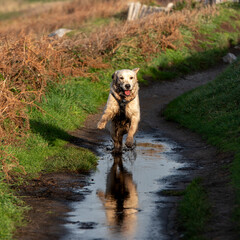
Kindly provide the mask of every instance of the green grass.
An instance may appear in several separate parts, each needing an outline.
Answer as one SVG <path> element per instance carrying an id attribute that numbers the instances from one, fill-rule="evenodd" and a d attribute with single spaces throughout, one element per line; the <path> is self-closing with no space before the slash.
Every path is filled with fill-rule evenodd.
<path id="1" fill-rule="evenodd" d="M 109 93 L 105 90 L 109 87 L 109 82 L 107 78 L 100 81 L 93 82 L 89 79 L 80 78 L 76 79 L 71 79 L 66 83 L 62 85 L 52 83 L 48 88 L 46 95 L 42 102 L 40 106 L 43 110 L 43 114 L 34 108 L 30 115 L 32 120 L 41 122 L 43 124 L 54 125 L 58 128 L 66 129 L 71 130 L 75 129 L 81 125 L 88 114 L 96 113 L 98 106 L 103 103 Z M 39 130 L 36 124 L 32 123 L 32 128 L 34 132 L 38 132 L 42 130 L 42 125 Z"/>
<path id="2" fill-rule="evenodd" d="M 201 240 L 205 239 L 201 235 L 205 228 L 210 215 L 210 206 L 207 197 L 206 193 L 201 185 L 201 179 L 197 178 L 192 181 L 187 187 L 184 193 L 183 199 L 180 202 L 178 209 L 178 213 L 179 217 L 178 219 L 179 225 L 184 234 L 183 239 L 190 240 Z"/>
<path id="3" fill-rule="evenodd" d="M 1 178 L 0 185 L 0 214 L 1 218 L 0 225 L 0 239 L 9 240 L 7 239 L 12 239 L 12 233 L 16 228 L 18 226 L 23 224 L 23 214 L 26 209 L 26 207 L 24 207 L 23 202 L 19 200 L 9 188 L 9 184 L 4 183 Z"/>
<path id="4" fill-rule="evenodd" d="M 107 81 L 92 82 L 90 79 L 80 79 L 74 78 L 62 85 L 52 83 L 48 86 L 48 90 L 39 107 L 42 109 L 33 108 L 29 110 L 30 118 L 30 126 L 31 128 L 30 135 L 25 142 L 24 147 L 16 148 L 12 148 L 12 153 L 19 159 L 20 163 L 28 173 L 36 174 L 44 170 L 58 171 L 62 168 L 68 168 L 68 170 L 86 170 L 95 166 L 96 162 L 96 157 L 94 162 L 91 154 L 87 155 L 85 150 L 81 149 L 69 148 L 63 149 L 63 146 L 74 139 L 66 131 L 75 129 L 82 125 L 88 114 L 96 113 L 99 105 L 101 105 L 105 100 L 108 93 L 106 90 L 108 83 Z M 62 155 L 62 162 L 67 161 L 67 155 L 71 158 L 75 157 L 76 163 L 68 162 L 69 164 L 60 163 L 60 159 Z M 56 160 L 61 166 L 57 166 L 57 163 L 46 164 L 46 159 L 49 157 Z M 90 163 L 85 163 L 87 158 Z"/>
<path id="5" fill-rule="evenodd" d="M 141 72 L 142 76 L 146 75 L 151 77 L 156 80 L 163 80 L 170 79 L 187 74 L 194 71 L 202 70 L 214 65 L 218 61 L 225 55 L 229 47 L 238 43 L 240 38 L 239 30 L 240 28 L 240 21 L 236 20 L 240 18 L 240 8 L 239 4 L 227 3 L 222 5 L 217 6 L 219 9 L 219 15 L 212 18 L 199 17 L 198 32 L 199 36 L 196 36 L 186 25 L 179 30 L 182 33 L 185 45 L 182 45 L 182 42 L 175 44 L 178 46 L 178 50 L 168 49 L 155 57 L 148 63 L 143 66 L 144 70 Z M 222 25 L 227 23 L 231 28 L 227 29 L 223 28 Z M 193 44 L 194 39 L 197 41 Z"/>
<path id="6" fill-rule="evenodd" d="M 235 151 L 239 151 L 240 129 L 240 110 L 239 106 L 240 102 L 240 68 L 239 61 L 232 65 L 220 76 L 215 80 L 208 84 L 183 95 L 170 103 L 165 112 L 168 119 L 173 119 L 178 121 L 185 126 L 190 128 L 202 134 L 208 141 L 226 151 L 230 150 Z"/>
<path id="7" fill-rule="evenodd" d="M 169 104 L 165 112 L 166 119 L 177 121 L 182 125 L 198 133 L 211 144 L 216 146 L 223 151 L 231 152 L 235 154 L 234 160 L 231 167 L 232 179 L 236 192 L 236 199 L 237 207 L 235 211 L 235 218 L 240 228 L 240 149 L 240 70 L 240 59 L 236 62 L 229 66 L 227 70 L 213 81 L 206 85 L 198 88 L 181 96 Z"/>
<path id="8" fill-rule="evenodd" d="M 58 151 L 57 153 L 50 157 L 48 157 L 44 164 L 47 171 L 70 171 L 68 170 L 75 171 L 88 171 L 98 164 L 96 162 L 96 156 L 91 152 L 83 148 L 66 147 L 60 152 Z"/>

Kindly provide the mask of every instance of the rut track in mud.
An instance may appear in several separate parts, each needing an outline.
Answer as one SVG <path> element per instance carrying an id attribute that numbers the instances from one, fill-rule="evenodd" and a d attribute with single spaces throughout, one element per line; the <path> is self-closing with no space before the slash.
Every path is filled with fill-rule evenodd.
<path id="1" fill-rule="evenodd" d="M 154 83 L 147 87 L 140 88 L 141 122 L 139 128 L 139 132 L 150 132 L 154 130 L 161 132 L 161 136 L 170 139 L 178 144 L 181 148 L 181 154 L 184 158 L 184 161 L 191 166 L 182 169 L 185 173 L 168 180 L 170 185 L 175 189 L 184 189 L 189 182 L 196 176 L 201 176 L 203 179 L 204 187 L 206 188 L 213 207 L 213 213 L 209 224 L 209 228 L 205 235 L 207 239 L 237 239 L 231 219 L 232 215 L 232 210 L 234 205 L 233 190 L 229 184 L 230 179 L 228 170 L 221 165 L 229 164 L 232 160 L 231 156 L 225 154 L 221 154 L 213 147 L 208 145 L 197 135 L 181 127 L 177 124 L 165 121 L 162 112 L 165 106 L 172 100 L 183 93 L 202 85 L 212 80 L 225 68 L 222 64 L 217 67 L 168 82 Z M 75 187 L 83 187 L 88 185 L 92 182 L 91 175 L 59 173 L 44 175 L 34 181 L 29 185 L 25 187 L 22 193 L 25 197 L 27 203 L 33 207 L 29 214 L 29 225 L 25 228 L 19 229 L 16 235 L 16 239 L 59 239 L 65 235 L 68 236 L 68 230 L 63 227 L 63 223 L 67 223 L 66 216 L 70 209 L 70 202 L 77 201 L 81 202 L 85 197 L 84 193 L 71 191 Z M 84 127 L 72 133 L 76 138 L 75 145 L 86 147 L 94 151 L 106 141 L 107 132 L 96 130 L 96 125 L 101 114 L 89 116 Z M 168 239 L 179 239 L 179 234 L 176 228 L 176 207 L 180 197 L 169 197 L 163 213 L 158 217 L 164 219 L 163 228 L 164 236 Z"/>

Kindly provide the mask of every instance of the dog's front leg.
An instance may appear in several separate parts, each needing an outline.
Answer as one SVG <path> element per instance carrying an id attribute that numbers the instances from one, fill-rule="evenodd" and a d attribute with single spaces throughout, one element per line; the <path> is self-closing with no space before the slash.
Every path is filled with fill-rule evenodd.
<path id="1" fill-rule="evenodd" d="M 138 126 L 139 121 L 139 117 L 132 117 L 131 122 L 130 128 L 128 134 L 125 145 L 130 148 L 133 146 L 133 140 L 134 140 L 133 138 L 135 133 L 136 133 Z"/>
<path id="2" fill-rule="evenodd" d="M 106 109 L 100 120 L 97 125 L 97 128 L 100 129 L 104 129 L 107 123 L 111 118 L 112 120 L 113 114 L 114 113 L 110 110 L 109 112 L 108 109 Z"/>
<path id="3" fill-rule="evenodd" d="M 97 125 L 97 128 L 100 129 L 104 129 L 108 121 L 112 119 L 116 114 L 118 111 L 119 107 L 117 102 L 112 95 L 113 94 L 109 94 L 108 100 L 103 114 L 100 120 Z"/>

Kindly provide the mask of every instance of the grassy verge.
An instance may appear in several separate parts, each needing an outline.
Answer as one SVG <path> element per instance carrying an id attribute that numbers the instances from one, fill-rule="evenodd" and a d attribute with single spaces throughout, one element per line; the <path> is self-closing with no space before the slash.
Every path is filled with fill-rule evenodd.
<path id="1" fill-rule="evenodd" d="M 178 122 L 182 125 L 191 129 L 199 133 L 211 144 L 216 146 L 223 151 L 235 153 L 235 157 L 231 167 L 232 173 L 232 179 L 236 192 L 236 198 L 237 206 L 235 212 L 236 221 L 240 227 L 240 173 L 240 126 L 240 93 L 239 95 L 240 87 L 240 60 L 239 60 L 233 64 L 222 74 L 212 82 L 204 86 L 198 88 L 181 96 L 169 104 L 165 112 L 167 118 Z"/>
<path id="2" fill-rule="evenodd" d="M 90 170 L 96 163 L 96 157 L 94 158 L 92 153 L 83 149 L 73 148 L 75 147 L 62 148 L 67 142 L 71 142 L 72 138 L 67 132 L 67 130 L 72 130 L 82 125 L 87 115 L 96 112 L 98 108 L 98 106 L 102 104 L 106 98 L 108 81 L 94 82 L 88 79 L 80 79 L 74 78 L 65 83 L 60 85 L 56 84 L 49 84 L 47 93 L 39 106 L 41 111 L 35 108 L 29 110 L 30 118 L 30 125 L 31 131 L 23 147 L 12 149 L 12 153 L 18 158 L 21 165 L 25 168 L 26 172 L 35 174 L 44 170 L 58 171 L 62 168 L 70 170 Z M 62 157 L 62 162 L 59 161 Z"/>
<path id="3" fill-rule="evenodd" d="M 97 163 L 97 159 L 95 155 L 86 149 L 71 147 L 64 147 L 72 138 L 67 132 L 67 130 L 74 129 L 83 124 L 83 122 L 88 114 L 96 112 L 99 105 L 101 105 L 106 98 L 107 93 L 105 90 L 109 81 L 93 82 L 88 79 L 80 79 L 74 78 L 62 85 L 52 84 L 48 86 L 48 90 L 45 97 L 40 105 L 42 112 L 34 108 L 29 110 L 31 130 L 29 133 L 24 145 L 19 147 L 9 147 L 7 151 L 13 155 L 19 160 L 20 166 L 23 166 L 29 177 L 36 176 L 39 172 L 66 171 L 86 171 L 94 168 Z M 17 226 L 22 223 L 24 208 L 20 200 L 14 196 L 8 184 L 0 184 L 0 213 L 1 217 L 0 226 L 0 239 L 12 239 L 12 233 Z M 16 166 L 13 172 L 22 172 L 22 168 Z M 19 178 L 17 183 L 21 185 L 23 179 Z M 0 177 L 4 177 L 3 172 Z"/>
<path id="4" fill-rule="evenodd" d="M 86 78 L 71 78 L 63 84 L 48 83 L 45 95 L 42 102 L 38 104 L 42 111 L 33 108 L 29 109 L 30 125 L 31 129 L 24 145 L 20 147 L 9 147 L 8 151 L 16 157 L 29 175 L 35 175 L 42 171 L 77 170 L 82 169 L 86 170 L 95 166 L 96 162 L 96 158 L 90 153 L 82 149 L 68 148 L 64 148 L 64 144 L 72 140 L 66 130 L 74 129 L 82 124 L 88 114 L 96 112 L 98 107 L 106 100 L 111 76 L 113 69 L 141 67 L 142 71 L 139 77 L 140 81 L 144 81 L 146 75 L 156 79 L 170 79 L 188 72 L 205 68 L 212 64 L 224 54 L 230 43 L 232 44 L 237 43 L 239 36 L 233 29 L 240 27 L 238 19 L 240 15 L 239 7 L 235 7 L 235 5 L 225 5 L 225 7 L 220 7 L 220 15 L 210 18 L 203 18 L 199 19 L 199 25 L 195 27 L 202 36 L 196 39 L 196 32 L 191 28 L 186 26 L 179 29 L 183 37 L 183 41 L 174 43 L 179 48 L 174 50 L 169 48 L 163 51 L 154 54 L 150 57 L 146 57 L 139 47 L 139 37 L 144 37 L 137 35 L 123 38 L 115 49 L 106 49 L 104 59 L 109 65 L 108 70 L 96 69 L 93 67 L 89 70 L 97 73 L 99 81 L 92 81 Z M 0 208 L 0 213 L 8 217 L 11 224 L 7 227 L 0 225 L 0 236 L 4 236 L 6 230 L 9 237 L 15 223 L 21 222 L 22 215 L 19 214 L 17 219 L 6 210 L 5 205 L 1 203 Z M 229 29 L 223 29 L 222 24 L 226 22 L 230 25 Z M 145 33 L 149 37 L 156 38 L 155 33 Z M 9 198 L 13 205 L 18 209 L 18 204 Z M 107 51 L 113 52 L 107 56 Z M 107 21 L 103 21 L 104 26 Z M 20 167 L 17 171 L 21 171 Z"/>
<path id="5" fill-rule="evenodd" d="M 12 232 L 15 230 L 16 226 L 22 225 L 23 223 L 23 214 L 26 209 L 26 208 L 21 200 L 19 200 L 9 188 L 9 185 L 6 184 L 1 181 L 0 186 L 0 212 L 1 216 L 0 227 L 0 239 L 12 239 Z"/>
<path id="6" fill-rule="evenodd" d="M 217 7 L 219 12 L 216 17 L 200 17 L 198 24 L 194 30 L 187 26 L 183 26 L 179 29 L 183 37 L 182 41 L 176 42 L 177 50 L 170 48 L 153 58 L 149 63 L 144 66 L 144 70 L 140 74 L 150 76 L 154 79 L 161 80 L 171 79 L 198 70 L 202 70 L 214 65 L 228 51 L 229 47 L 238 43 L 240 38 L 239 32 L 240 26 L 240 22 L 236 19 L 240 19 L 240 6 L 234 4 L 228 3 Z M 196 28 L 198 32 L 195 32 Z"/>
<path id="7" fill-rule="evenodd" d="M 194 179 L 187 187 L 184 192 L 183 198 L 180 203 L 178 209 L 179 218 L 178 220 L 180 228 L 184 233 L 183 239 L 192 240 L 201 240 L 205 239 L 200 235 L 204 230 L 206 226 L 206 223 L 209 218 L 210 214 L 210 206 L 208 202 L 206 193 L 201 185 L 201 179 Z"/>

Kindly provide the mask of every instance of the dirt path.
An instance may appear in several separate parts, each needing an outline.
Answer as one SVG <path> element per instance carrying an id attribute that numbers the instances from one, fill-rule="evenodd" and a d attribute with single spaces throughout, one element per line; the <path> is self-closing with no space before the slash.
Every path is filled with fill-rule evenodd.
<path id="1" fill-rule="evenodd" d="M 213 208 L 213 214 L 206 235 L 207 239 L 238 239 L 234 232 L 234 226 L 231 220 L 233 205 L 233 191 L 229 183 L 229 172 L 224 166 L 232 161 L 231 156 L 219 153 L 215 148 L 208 145 L 197 135 L 181 127 L 177 124 L 165 121 L 162 112 L 165 106 L 172 100 L 183 93 L 213 80 L 226 66 L 220 65 L 209 70 L 169 82 L 155 83 L 148 87 L 142 87 L 140 91 L 141 115 L 140 131 L 149 131 L 153 129 L 159 129 L 163 136 L 172 139 L 180 145 L 181 149 L 179 150 L 191 167 L 185 169 L 186 175 L 175 177 L 170 182 L 175 189 L 183 189 L 194 177 L 199 176 L 203 177 L 205 186 L 209 195 Z M 69 201 L 78 200 L 85 197 L 80 194 L 78 196 L 70 191 L 74 184 L 80 187 L 86 185 L 90 181 L 89 176 L 85 176 L 74 174 L 50 174 L 34 181 L 25 190 L 24 195 L 29 195 L 26 199 L 27 203 L 33 206 L 29 219 L 31 224 L 26 228 L 22 228 L 16 235 L 16 239 L 57 239 L 67 232 L 61 225 L 64 221 L 62 220 L 65 214 L 69 209 Z M 72 144 L 89 148 L 94 151 L 98 145 L 102 143 L 109 134 L 105 131 L 99 131 L 94 128 L 101 114 L 88 117 L 84 128 L 77 130 L 72 134 L 78 138 Z M 170 197 L 168 206 L 165 210 L 165 234 L 169 236 L 169 239 L 179 239 L 179 234 L 177 231 L 175 222 L 176 218 L 176 207 L 179 197 Z M 65 187 L 63 191 L 62 187 L 63 183 Z"/>
<path id="2" fill-rule="evenodd" d="M 185 158 L 187 162 L 191 163 L 192 168 L 186 169 L 187 175 L 172 183 L 175 188 L 182 189 L 196 176 L 201 176 L 204 181 L 204 186 L 208 193 L 212 206 L 213 215 L 212 215 L 208 230 L 206 233 L 206 239 L 238 239 L 234 232 L 234 225 L 232 221 L 232 213 L 234 206 L 233 190 L 230 184 L 230 179 L 229 172 L 225 167 L 232 161 L 232 157 L 228 154 L 219 153 L 217 149 L 207 144 L 202 140 L 200 136 L 182 127 L 175 123 L 166 121 L 162 115 L 162 111 L 167 104 L 178 96 L 188 91 L 206 83 L 212 80 L 224 69 L 225 65 L 220 65 L 216 67 L 203 72 L 191 75 L 183 79 L 179 79 L 173 82 L 157 83 L 148 88 L 144 88 L 141 94 L 141 101 L 142 117 L 141 128 L 145 129 L 154 127 L 160 129 L 165 136 L 174 140 L 183 147 L 181 153 Z M 176 218 L 176 211 L 175 207 L 169 207 L 169 216 L 167 233 L 173 234 L 171 239 L 179 239 L 178 234 L 173 223 Z"/>

